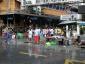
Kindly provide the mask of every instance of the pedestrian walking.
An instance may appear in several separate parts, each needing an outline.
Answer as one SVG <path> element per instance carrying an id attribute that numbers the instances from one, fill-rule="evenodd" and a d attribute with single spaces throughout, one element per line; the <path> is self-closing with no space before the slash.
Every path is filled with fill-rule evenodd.
<path id="1" fill-rule="evenodd" d="M 33 36 L 33 31 L 34 30 L 30 29 L 28 31 L 28 38 L 31 43 Z"/>
<path id="2" fill-rule="evenodd" d="M 36 28 L 34 31 L 34 41 L 37 45 L 39 41 L 39 29 Z"/>
<path id="3" fill-rule="evenodd" d="M 42 29 L 41 28 L 40 35 L 40 42 L 42 43 L 44 39 L 44 37 Z"/>
<path id="4" fill-rule="evenodd" d="M 12 41 L 14 45 L 18 43 L 15 42 L 17 42 L 16 37 L 16 35 L 13 31 L 12 37 Z"/>
<path id="5" fill-rule="evenodd" d="M 50 30 L 51 37 L 52 36 L 54 35 L 54 31 L 52 27 Z"/>

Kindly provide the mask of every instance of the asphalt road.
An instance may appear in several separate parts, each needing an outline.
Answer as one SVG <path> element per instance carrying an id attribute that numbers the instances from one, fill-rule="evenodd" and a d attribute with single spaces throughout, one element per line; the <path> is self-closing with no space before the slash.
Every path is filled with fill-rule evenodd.
<path id="1" fill-rule="evenodd" d="M 0 64 L 64 64 L 65 59 L 67 58 L 79 60 L 85 60 L 85 49 L 77 48 L 79 47 L 67 46 L 66 47 L 60 46 L 50 47 L 46 47 L 42 45 L 37 45 L 24 43 L 25 40 L 17 40 L 16 45 L 12 44 L 10 44 L 6 46 L 7 45 L 0 46 Z M 11 43 L 15 42 L 16 41 L 11 41 Z"/>

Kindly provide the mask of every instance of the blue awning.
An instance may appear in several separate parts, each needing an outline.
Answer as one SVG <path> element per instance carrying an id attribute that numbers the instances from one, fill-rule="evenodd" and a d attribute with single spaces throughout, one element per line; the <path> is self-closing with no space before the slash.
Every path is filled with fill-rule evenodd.
<path id="1" fill-rule="evenodd" d="M 82 26 L 85 26 L 85 23 L 81 23 L 78 25 Z"/>
<path id="2" fill-rule="evenodd" d="M 85 25 L 85 21 L 64 21 L 60 23 L 60 25 L 65 24 L 66 25 L 76 23 L 80 25 Z"/>

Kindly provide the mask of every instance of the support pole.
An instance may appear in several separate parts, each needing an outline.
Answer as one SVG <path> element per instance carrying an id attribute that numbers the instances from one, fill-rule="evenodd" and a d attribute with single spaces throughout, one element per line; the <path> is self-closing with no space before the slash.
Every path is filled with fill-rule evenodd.
<path id="1" fill-rule="evenodd" d="M 68 27 L 68 25 L 66 25 L 66 37 L 69 38 Z"/>
<path id="2" fill-rule="evenodd" d="M 80 33 L 80 27 L 78 23 L 77 25 L 77 34 L 79 37 Z"/>

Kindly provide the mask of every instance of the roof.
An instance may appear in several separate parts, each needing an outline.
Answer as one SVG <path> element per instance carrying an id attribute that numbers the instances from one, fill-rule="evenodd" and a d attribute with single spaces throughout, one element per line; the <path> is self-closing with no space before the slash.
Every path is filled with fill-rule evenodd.
<path id="1" fill-rule="evenodd" d="M 56 19 L 56 18 L 59 19 L 61 17 L 57 16 L 47 15 L 40 15 L 27 13 L 22 12 L 18 11 L 16 12 L 10 12 L 6 13 L 5 11 L 5 13 L 1 13 L 0 15 L 6 15 L 17 14 L 30 16 L 43 17 L 53 18 Z"/>
<path id="2" fill-rule="evenodd" d="M 85 21 L 64 21 L 60 23 L 60 25 L 65 24 L 63 25 L 75 23 L 82 25 L 81 24 L 85 25 Z"/>

